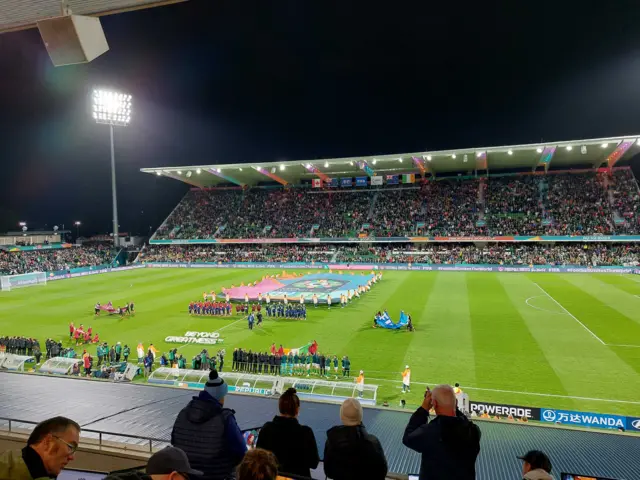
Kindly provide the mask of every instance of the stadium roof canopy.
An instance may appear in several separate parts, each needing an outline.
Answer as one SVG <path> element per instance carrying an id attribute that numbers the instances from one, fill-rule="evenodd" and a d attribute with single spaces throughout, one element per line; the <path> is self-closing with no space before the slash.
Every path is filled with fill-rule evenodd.
<path id="1" fill-rule="evenodd" d="M 628 159 L 640 152 L 640 136 L 631 136 L 520 145 L 474 148 L 360 157 L 272 162 L 197 165 L 172 167 L 142 168 L 142 172 L 176 179 L 197 187 L 206 187 L 231 184 L 254 186 L 260 183 L 300 184 L 318 178 L 350 177 L 380 175 L 398 175 L 406 173 L 451 174 L 471 172 L 475 170 L 492 172 L 545 169 L 596 168 L 604 165 L 611 166 L 623 159 Z"/>
<path id="2" fill-rule="evenodd" d="M 3 0 L 0 10 L 0 33 L 9 31 L 36 27 L 36 21 L 62 16 L 66 7 L 74 14 L 78 15 L 99 16 L 119 13 L 132 10 L 147 8 L 181 2 L 187 0 Z"/>

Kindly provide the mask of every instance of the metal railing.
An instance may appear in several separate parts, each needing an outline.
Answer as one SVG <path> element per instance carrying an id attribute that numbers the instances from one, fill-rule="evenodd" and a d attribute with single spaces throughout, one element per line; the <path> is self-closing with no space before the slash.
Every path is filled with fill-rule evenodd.
<path id="1" fill-rule="evenodd" d="M 80 447 L 82 447 L 83 443 L 93 445 L 94 443 L 86 440 L 97 440 L 97 444 L 99 448 L 122 448 L 130 450 L 132 445 L 139 446 L 144 446 L 143 452 L 154 453 L 154 443 L 159 444 L 163 447 L 170 444 L 170 440 L 166 439 L 160 439 L 151 437 L 97 430 L 82 428 L 81 434 L 89 433 L 93 435 L 84 438 L 80 437 Z M 23 425 L 36 426 L 39 422 L 18 419 L 5 417 L 0 417 L 0 432 L 4 432 L 20 434 L 25 434 L 33 428 L 24 428 Z M 107 437 L 121 437 L 127 439 L 134 440 L 134 442 L 118 442 Z M 8 422 L 8 430 L 3 426 L 4 422 Z"/>

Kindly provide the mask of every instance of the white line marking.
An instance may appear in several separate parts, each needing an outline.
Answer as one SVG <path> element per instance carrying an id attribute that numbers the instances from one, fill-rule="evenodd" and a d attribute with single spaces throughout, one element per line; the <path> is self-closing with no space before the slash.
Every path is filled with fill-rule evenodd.
<path id="1" fill-rule="evenodd" d="M 577 322 L 596 339 L 603 345 L 607 344 L 601 339 L 585 325 L 572 314 L 545 290 L 541 286 L 535 282 L 532 282 L 546 295 L 553 301 L 565 312 Z"/>
<path id="2" fill-rule="evenodd" d="M 564 312 L 555 312 L 538 307 L 528 302 L 534 298 L 545 297 L 545 295 L 537 295 L 527 298 L 524 302 L 530 307 L 547 313 L 557 315 L 566 315 L 566 313 Z"/>
<path id="3" fill-rule="evenodd" d="M 607 344 L 607 346 L 619 347 L 636 348 L 640 348 L 640 345 L 633 345 L 615 344 Z"/>
<path id="4" fill-rule="evenodd" d="M 544 397 L 561 398 L 581 400 L 594 401 L 608 402 L 628 404 L 636 405 L 640 405 L 640 401 L 617 400 L 611 399 L 594 398 L 577 396 L 531 392 L 526 392 L 497 389 L 491 389 L 462 385 L 463 390 L 471 390 L 513 394 L 537 396 Z M 400 383 L 402 382 L 399 380 L 394 380 L 374 378 L 368 377 L 369 380 L 373 380 L 385 382 Z M 412 381 L 411 384 L 426 385 L 437 385 L 438 382 L 427 383 L 425 382 L 418 382 Z"/>

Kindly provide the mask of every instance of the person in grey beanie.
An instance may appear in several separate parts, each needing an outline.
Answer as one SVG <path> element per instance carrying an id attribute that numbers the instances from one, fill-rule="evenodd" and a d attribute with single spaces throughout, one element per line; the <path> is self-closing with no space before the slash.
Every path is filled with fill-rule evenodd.
<path id="1" fill-rule="evenodd" d="M 216 370 L 211 370 L 203 391 L 193 398 L 179 413 L 174 424 L 171 436 L 171 444 L 181 449 L 186 453 L 190 463 L 194 468 L 203 472 L 202 480 L 223 480 L 229 478 L 234 478 L 235 467 L 240 463 L 246 451 L 246 444 L 236 421 L 233 410 L 223 407 L 228 387 Z"/>

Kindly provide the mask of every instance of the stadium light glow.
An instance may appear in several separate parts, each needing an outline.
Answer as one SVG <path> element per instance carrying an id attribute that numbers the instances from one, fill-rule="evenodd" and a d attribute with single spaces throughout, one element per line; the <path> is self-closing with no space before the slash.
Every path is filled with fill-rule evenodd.
<path id="1" fill-rule="evenodd" d="M 111 166 L 112 200 L 113 218 L 113 230 L 112 234 L 115 246 L 119 246 L 119 228 L 117 204 L 116 178 L 115 167 L 114 126 L 125 126 L 129 125 L 131 118 L 131 112 L 132 96 L 121 92 L 99 89 L 94 89 L 92 95 L 92 115 L 97 124 L 106 124 L 110 126 Z"/>
<path id="2" fill-rule="evenodd" d="M 540 147 L 539 146 L 536 150 L 537 153 L 542 153 L 543 151 L 544 150 Z"/>
<path id="3" fill-rule="evenodd" d="M 638 145 L 640 145 L 640 139 L 638 139 L 637 142 Z"/>
<path id="4" fill-rule="evenodd" d="M 243 171 L 243 170 L 240 166 L 239 171 Z"/>
<path id="5" fill-rule="evenodd" d="M 453 159 L 456 159 L 456 154 L 455 153 L 451 155 L 452 160 Z"/>
<path id="6" fill-rule="evenodd" d="M 571 151 L 573 147 L 570 145 L 569 144 L 566 148 L 567 151 Z"/>
<path id="7" fill-rule="evenodd" d="M 377 163 L 377 159 L 373 159 L 372 163 L 375 165 Z"/>
<path id="8" fill-rule="evenodd" d="M 508 155 L 513 155 L 513 151 L 512 150 L 508 150 Z"/>
<path id="9" fill-rule="evenodd" d="M 352 160 L 351 162 L 350 160 L 349 165 L 353 166 L 354 164 Z"/>
<path id="10" fill-rule="evenodd" d="M 201 169 L 199 167 L 196 171 L 197 174 L 200 174 L 201 173 Z"/>
<path id="11" fill-rule="evenodd" d="M 97 123 L 121 126 L 126 126 L 130 123 L 131 113 L 131 95 L 108 90 L 97 89 L 93 91 L 92 99 L 93 103 L 93 117 Z"/>
<path id="12" fill-rule="evenodd" d="M 325 161 L 324 166 L 326 168 L 330 167 L 329 166 L 329 163 Z"/>
<path id="13" fill-rule="evenodd" d="M 191 171 L 187 171 L 186 176 L 188 178 L 190 178 L 192 176 L 192 172 Z"/>
<path id="14" fill-rule="evenodd" d="M 479 158 L 482 156 L 483 152 L 477 152 L 476 157 Z"/>
<path id="15" fill-rule="evenodd" d="M 177 170 L 177 174 L 180 175 L 182 174 L 182 171 L 181 170 Z"/>
<path id="16" fill-rule="evenodd" d="M 284 171 L 286 167 L 285 166 L 284 164 L 281 164 L 279 168 L 280 168 L 280 171 Z"/>
<path id="17" fill-rule="evenodd" d="M 608 147 L 608 143 L 603 143 L 601 146 L 601 148 L 606 148 Z"/>
<path id="18" fill-rule="evenodd" d="M 430 161 L 432 160 L 432 156 L 431 155 L 427 155 L 426 157 L 427 161 L 431 162 Z"/>
<path id="19" fill-rule="evenodd" d="M 27 225 L 26 222 L 19 222 L 19 226 L 23 227 Z"/>
<path id="20" fill-rule="evenodd" d="M 403 159 L 402 158 L 398 158 L 398 160 L 401 164 L 403 161 Z"/>
<path id="21" fill-rule="evenodd" d="M 221 168 L 218 168 L 217 171 L 219 173 L 221 173 Z M 258 170 L 260 170 L 260 167 L 258 167 Z"/>

